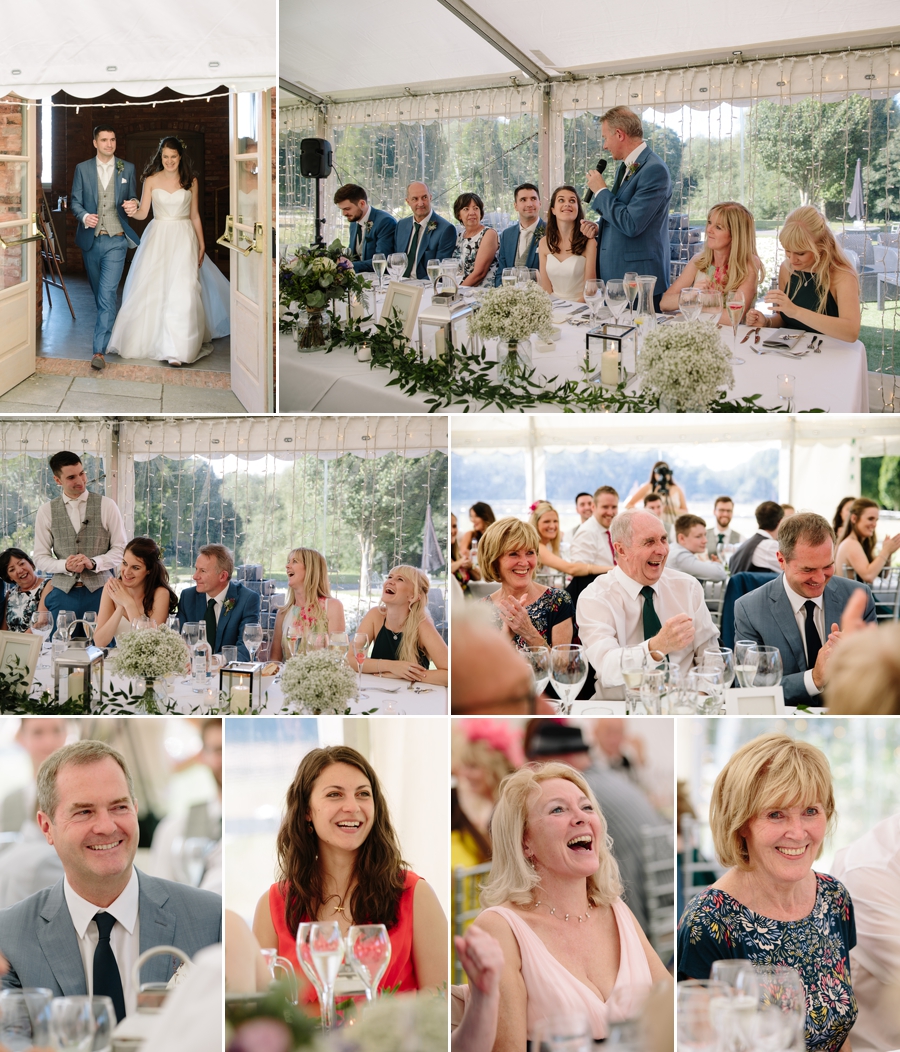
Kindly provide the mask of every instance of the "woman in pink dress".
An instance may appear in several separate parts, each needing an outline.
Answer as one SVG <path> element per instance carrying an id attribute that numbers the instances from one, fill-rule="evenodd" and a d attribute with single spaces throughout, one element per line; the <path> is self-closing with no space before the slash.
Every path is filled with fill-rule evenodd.
<path id="1" fill-rule="evenodd" d="M 385 924 L 391 941 L 391 960 L 378 988 L 403 990 L 438 989 L 447 979 L 447 923 L 433 889 L 405 865 L 379 781 L 369 762 L 356 750 L 344 745 L 313 749 L 302 760 L 287 794 L 285 814 L 277 838 L 278 879 L 258 902 L 252 930 L 262 948 L 274 947 L 293 963 L 301 984 L 300 1002 L 315 1006 L 316 992 L 304 978 L 296 954 L 296 931 L 303 921 L 337 922 L 345 938 L 352 924 Z"/>
<path id="2" fill-rule="evenodd" d="M 653 984 L 670 976 L 623 900 L 617 864 L 611 853 L 606 824 L 596 800 L 582 775 L 567 765 L 555 762 L 521 769 L 505 780 L 492 821 L 493 865 L 481 898 L 486 908 L 474 922 L 500 942 L 506 963 L 501 977 L 499 1019 L 493 1052 L 521 1052 L 544 1018 L 559 1015 L 588 1017 L 594 1039 L 606 1039 L 610 1024 L 634 1016 Z"/>

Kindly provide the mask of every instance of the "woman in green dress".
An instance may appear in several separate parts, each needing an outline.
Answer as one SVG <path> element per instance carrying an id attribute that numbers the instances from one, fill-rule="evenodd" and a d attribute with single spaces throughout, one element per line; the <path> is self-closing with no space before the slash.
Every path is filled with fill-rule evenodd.
<path id="1" fill-rule="evenodd" d="M 779 288 L 768 293 L 764 299 L 776 311 L 771 317 L 755 309 L 746 314 L 747 325 L 807 330 L 853 344 L 858 339 L 860 330 L 859 282 L 856 269 L 840 248 L 823 215 L 811 206 L 802 206 L 788 215 L 779 238 L 786 255 L 779 272 Z"/>

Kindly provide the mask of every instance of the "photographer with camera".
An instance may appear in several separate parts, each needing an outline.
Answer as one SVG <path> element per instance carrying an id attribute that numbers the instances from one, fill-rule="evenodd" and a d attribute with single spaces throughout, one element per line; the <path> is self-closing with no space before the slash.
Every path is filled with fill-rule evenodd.
<path id="1" fill-rule="evenodd" d="M 668 529 L 673 526 L 677 518 L 688 511 L 684 493 L 674 481 L 672 470 L 665 462 L 660 461 L 653 465 L 649 482 L 641 486 L 627 501 L 626 508 L 632 508 L 642 503 L 649 494 L 659 495 L 662 502 L 662 513 L 660 517 Z"/>

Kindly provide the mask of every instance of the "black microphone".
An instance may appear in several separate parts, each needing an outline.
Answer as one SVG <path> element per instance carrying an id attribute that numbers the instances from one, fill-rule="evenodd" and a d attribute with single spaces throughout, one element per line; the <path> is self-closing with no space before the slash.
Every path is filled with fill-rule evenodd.
<path id="1" fill-rule="evenodd" d="M 596 169 L 601 175 L 604 172 L 607 166 L 607 161 L 602 158 L 597 162 Z M 585 203 L 589 203 L 592 199 L 594 195 L 594 190 L 588 189 L 585 195 L 584 200 Z"/>

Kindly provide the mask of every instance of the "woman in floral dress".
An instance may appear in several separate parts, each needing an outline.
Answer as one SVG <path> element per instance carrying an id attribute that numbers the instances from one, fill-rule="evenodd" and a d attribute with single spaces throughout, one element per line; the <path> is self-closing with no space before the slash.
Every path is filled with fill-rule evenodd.
<path id="1" fill-rule="evenodd" d="M 319 551 L 305 548 L 298 548 L 291 551 L 286 564 L 289 592 L 286 604 L 277 613 L 270 656 L 272 660 L 280 661 L 290 656 L 288 640 L 299 639 L 310 632 L 337 633 L 345 631 L 345 618 L 343 606 L 339 600 L 331 597 L 326 561 Z"/>
<path id="2" fill-rule="evenodd" d="M 496 231 L 483 225 L 484 205 L 480 197 L 473 193 L 464 193 L 457 198 L 454 204 L 454 216 L 465 227 L 459 235 L 453 258 L 460 259 L 463 272 L 462 285 L 493 287 L 499 241 Z"/>
<path id="3" fill-rule="evenodd" d="M 484 599 L 495 621 L 519 649 L 540 646 L 549 647 L 573 642 L 574 607 L 569 594 L 564 590 L 544 587 L 533 580 L 537 565 L 540 540 L 535 527 L 514 517 L 499 519 L 489 526 L 479 542 L 478 559 L 484 580 L 499 581 L 501 588 Z"/>
<path id="4" fill-rule="evenodd" d="M 27 553 L 17 548 L 10 548 L 0 553 L 0 578 L 9 588 L 5 597 L 6 602 L 0 625 L 0 629 L 17 632 L 29 631 L 33 614 L 37 611 L 46 592 L 52 589 L 52 583 L 39 578 L 35 571 L 35 564 Z"/>
<path id="5" fill-rule="evenodd" d="M 853 908 L 847 889 L 836 879 L 811 869 L 836 814 L 828 760 L 818 748 L 778 733 L 759 736 L 739 749 L 726 764 L 715 783 L 710 809 L 710 822 L 717 855 L 729 871 L 687 905 L 678 927 L 678 979 L 708 979 L 715 959 L 745 959 L 757 965 L 790 966 L 798 971 L 805 989 L 807 1006 L 805 1045 L 810 1052 L 850 1052 L 848 1037 L 858 1012 L 851 984 L 849 952 L 857 944 Z"/>

